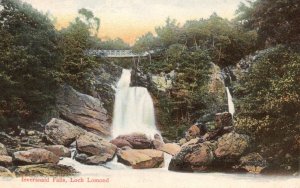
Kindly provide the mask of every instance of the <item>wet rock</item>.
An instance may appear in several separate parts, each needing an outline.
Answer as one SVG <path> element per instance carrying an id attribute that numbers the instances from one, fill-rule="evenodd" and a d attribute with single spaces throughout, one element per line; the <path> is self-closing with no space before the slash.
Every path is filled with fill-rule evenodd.
<path id="1" fill-rule="evenodd" d="M 168 144 L 163 144 L 161 147 L 157 148 L 159 150 L 174 156 L 175 155 L 180 152 L 181 148 L 178 144 L 174 143 L 166 143 Z"/>
<path id="2" fill-rule="evenodd" d="M 35 149 L 31 149 L 26 151 L 19 151 L 14 153 L 13 156 L 13 160 L 14 164 L 21 165 L 31 164 L 50 163 L 57 164 L 59 161 L 59 157 L 52 152 L 49 151 L 44 149 L 36 148 Z"/>
<path id="3" fill-rule="evenodd" d="M 145 134 L 139 133 L 132 133 L 134 134 L 122 135 L 119 136 L 115 139 L 124 140 L 128 142 L 129 142 L 133 149 L 148 149 L 153 148 L 152 142 Z"/>
<path id="4" fill-rule="evenodd" d="M 209 145 L 205 144 L 192 144 L 194 145 L 189 145 L 182 148 L 179 153 L 172 158 L 170 163 L 168 169 L 172 171 L 202 171 L 207 169 L 214 159 L 213 151 L 212 150 Z"/>
<path id="5" fill-rule="evenodd" d="M 232 126 L 232 117 L 231 113 L 227 112 L 222 112 L 224 113 L 217 113 L 215 117 L 215 123 L 217 128 L 226 127 Z"/>
<path id="6" fill-rule="evenodd" d="M 9 170 L 1 166 L 0 167 L 0 177 L 15 177 L 15 175 Z"/>
<path id="7" fill-rule="evenodd" d="M 52 152 L 59 157 L 71 157 L 71 153 L 70 149 L 69 149 L 62 145 L 51 145 L 49 146 L 45 146 L 44 149 L 45 149 Z"/>
<path id="8" fill-rule="evenodd" d="M 20 166 L 15 169 L 15 174 L 18 176 L 43 176 L 50 177 L 69 176 L 73 176 L 79 173 L 73 168 L 74 167 L 64 165 L 50 164 L 41 164 L 37 165 L 34 165 Z"/>
<path id="9" fill-rule="evenodd" d="M 154 149 L 158 149 L 163 147 L 164 143 L 165 144 L 163 140 L 159 134 L 155 134 L 154 136 L 154 140 L 152 142 Z"/>
<path id="10" fill-rule="evenodd" d="M 111 160 L 115 154 L 117 149 L 118 148 L 114 145 L 108 142 L 101 137 L 92 133 L 88 133 L 84 135 L 81 135 L 76 141 L 76 146 L 79 153 L 84 153 L 90 156 L 107 156 L 107 160 Z"/>
<path id="11" fill-rule="evenodd" d="M 240 161 L 239 167 L 244 169 L 251 173 L 260 174 L 263 169 L 267 168 L 267 162 L 260 154 L 256 153 L 251 153 L 247 155 L 240 158 L 239 163 Z"/>
<path id="12" fill-rule="evenodd" d="M 0 144 L 0 155 L 8 155 L 6 147 L 1 143 Z"/>
<path id="13" fill-rule="evenodd" d="M 5 155 L 0 155 L 0 166 L 2 166 L 7 167 L 12 166 L 12 157 Z"/>
<path id="14" fill-rule="evenodd" d="M 243 155 L 245 151 L 249 148 L 250 144 L 250 140 L 249 136 L 240 134 L 233 132 L 226 134 L 219 138 L 217 144 L 217 148 L 214 153 L 217 158 L 221 159 L 225 162 L 232 162 L 234 161 Z"/>
<path id="15" fill-rule="evenodd" d="M 108 154 L 104 154 L 93 156 L 89 156 L 83 153 L 79 154 L 78 153 L 75 157 L 75 160 L 81 163 L 89 165 L 97 165 L 102 164 L 112 159 L 111 157 L 112 156 Z"/>
<path id="16" fill-rule="evenodd" d="M 135 149 L 129 149 L 127 150 L 119 150 L 117 153 L 118 158 L 118 162 L 120 162 L 126 165 L 131 166 L 135 169 L 158 168 L 160 168 L 163 166 L 164 162 L 164 156 L 162 151 L 155 150 L 151 149 L 143 149 L 139 150 Z"/>
<path id="17" fill-rule="evenodd" d="M 127 146 L 131 148 L 133 148 L 133 147 L 127 140 L 123 139 L 121 139 L 117 138 L 112 140 L 109 142 L 115 145 L 119 148 L 121 148 Z"/>
<path id="18" fill-rule="evenodd" d="M 85 132 L 84 130 L 78 127 L 77 127 L 70 123 L 59 119 L 54 118 L 46 125 L 45 129 L 45 133 L 47 137 L 47 140 L 54 144 L 68 146 L 74 141 L 75 141 L 78 136 L 84 134 Z"/>
<path id="19" fill-rule="evenodd" d="M 107 110 L 103 106 L 102 102 L 98 99 L 91 96 L 80 93 L 75 90 L 70 86 L 64 85 L 60 90 L 57 96 L 58 102 L 58 109 L 61 117 L 66 120 L 80 126 L 81 127 L 90 132 L 104 136 L 110 136 L 110 125 L 108 120 Z"/>

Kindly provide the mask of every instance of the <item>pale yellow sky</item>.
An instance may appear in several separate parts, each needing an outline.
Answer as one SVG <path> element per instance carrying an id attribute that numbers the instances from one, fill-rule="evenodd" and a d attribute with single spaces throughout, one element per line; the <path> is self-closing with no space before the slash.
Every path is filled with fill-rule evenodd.
<path id="1" fill-rule="evenodd" d="M 223 17 L 230 19 L 234 17 L 234 14 L 240 2 L 245 0 L 22 0 L 29 3 L 34 7 L 43 12 L 48 12 L 57 19 L 56 28 L 66 27 L 68 23 L 74 19 L 79 8 L 86 8 L 93 11 L 95 15 L 101 19 L 101 25 L 99 34 L 101 38 L 114 38 L 119 37 L 130 44 L 134 43 L 135 39 L 149 31 L 154 32 L 155 27 L 163 25 L 167 17 L 174 18 L 183 24 L 187 20 L 205 18 L 209 17 L 214 12 Z"/>

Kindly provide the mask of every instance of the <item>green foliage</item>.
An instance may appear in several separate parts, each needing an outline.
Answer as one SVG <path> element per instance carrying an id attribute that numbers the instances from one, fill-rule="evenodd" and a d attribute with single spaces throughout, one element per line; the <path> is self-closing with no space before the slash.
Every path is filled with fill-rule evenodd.
<path id="1" fill-rule="evenodd" d="M 27 4 L 24 4 L 16 0 L 2 0 L 0 3 L 2 9 L 0 13 L 0 77 L 0 87 L 2 90 L 0 94 L 0 125 L 4 125 L 25 124 L 30 121 L 40 118 L 55 101 L 54 95 L 56 90 L 59 79 L 58 69 L 61 57 L 58 48 L 58 37 L 53 25 L 47 16 L 40 13 Z"/>
<path id="2" fill-rule="evenodd" d="M 95 36 L 97 36 L 100 28 L 100 20 L 99 18 L 94 16 L 93 12 L 87 9 L 83 8 L 82 8 L 78 10 L 79 17 L 76 18 L 76 22 L 82 21 L 83 22 L 88 26 L 90 32 Z"/>
<path id="3" fill-rule="evenodd" d="M 133 47 L 132 46 L 133 51 L 138 52 L 136 53 L 147 52 L 153 50 L 160 47 L 161 46 L 158 39 L 150 32 L 149 32 L 144 35 L 138 38 Z"/>
<path id="4" fill-rule="evenodd" d="M 236 92 L 238 96 L 242 96 L 239 103 L 238 114 L 237 129 L 253 136 L 258 144 L 264 144 L 268 146 L 276 143 L 282 148 L 287 145 L 295 146 L 299 140 L 300 124 L 300 115 L 299 111 L 300 107 L 300 89 L 299 85 L 300 81 L 300 53 L 292 49 L 285 46 L 277 46 L 276 48 L 270 49 L 259 55 L 257 59 L 253 63 L 249 73 L 243 77 L 237 91 Z M 289 148 L 289 152 L 299 152 L 299 147 L 294 148 Z"/>
<path id="5" fill-rule="evenodd" d="M 63 81 L 71 85 L 77 89 L 83 92 L 87 92 L 91 78 L 90 75 L 91 70 L 95 68 L 97 65 L 95 58 L 91 57 L 85 55 L 85 50 L 94 48 L 95 42 L 94 43 L 95 38 L 93 37 L 90 24 L 80 20 L 81 19 L 75 19 L 67 28 L 60 30 L 59 35 L 60 39 L 59 44 L 63 57 L 63 62 L 61 68 L 61 76 Z M 80 9 L 79 12 L 80 14 L 84 14 L 87 20 L 93 18 L 93 14 L 85 9 Z"/>
<path id="6" fill-rule="evenodd" d="M 165 25 L 166 26 L 158 27 L 155 30 L 157 34 L 158 39 L 160 40 L 163 46 L 163 47 L 168 48 L 170 45 L 178 43 L 180 39 L 180 35 L 181 31 L 180 27 L 176 20 L 174 19 L 167 18 Z"/>
<path id="7" fill-rule="evenodd" d="M 258 31 L 259 41 L 263 48 L 265 44 L 269 44 L 273 45 L 275 44 L 292 43 L 299 43 L 300 39 L 300 17 L 299 19 L 300 11 L 300 2 L 297 0 L 257 0 L 253 2 L 250 0 L 248 4 L 242 3 L 237 11 L 237 18 L 247 29 L 254 30 L 254 29 Z"/>
<path id="8" fill-rule="evenodd" d="M 218 15 L 214 13 L 207 19 L 193 20 L 187 21 L 182 27 L 174 20 L 168 18 L 164 26 L 158 27 L 156 29 L 156 38 L 153 34 L 149 33 L 139 38 L 133 47 L 134 50 L 138 52 L 149 51 L 153 49 L 168 50 L 173 44 L 181 44 L 186 48 L 192 50 L 198 50 L 200 49 L 208 51 L 211 58 L 214 63 L 222 67 L 230 65 L 234 65 L 243 57 L 253 52 L 256 48 L 256 40 L 257 36 L 255 31 L 248 31 L 242 28 L 238 22 L 231 22 L 218 16 Z"/>
<path id="9" fill-rule="evenodd" d="M 130 48 L 129 44 L 125 43 L 121 38 L 116 38 L 114 39 L 109 39 L 100 41 L 95 45 L 95 49 L 96 48 L 103 50 L 126 50 L 130 49 Z"/>

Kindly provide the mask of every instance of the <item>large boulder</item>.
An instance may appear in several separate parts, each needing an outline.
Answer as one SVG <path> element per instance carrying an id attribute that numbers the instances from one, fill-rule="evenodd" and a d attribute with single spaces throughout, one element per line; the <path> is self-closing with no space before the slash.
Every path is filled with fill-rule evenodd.
<path id="1" fill-rule="evenodd" d="M 179 153 L 172 158 L 170 163 L 168 169 L 174 171 L 202 171 L 207 169 L 214 159 L 214 157 L 212 149 L 209 143 L 203 143 L 201 144 L 194 144 L 188 145 L 182 148 Z"/>
<path id="2" fill-rule="evenodd" d="M 112 140 L 109 142 L 115 145 L 119 148 L 125 147 L 126 146 L 132 148 L 134 147 L 127 141 L 127 140 L 119 138 L 117 138 Z"/>
<path id="3" fill-rule="evenodd" d="M 44 149 L 45 149 L 52 152 L 56 155 L 60 157 L 71 157 L 71 150 L 62 145 L 48 145 L 50 146 L 45 146 Z"/>
<path id="4" fill-rule="evenodd" d="M 167 144 L 163 144 L 156 148 L 156 149 L 164 152 L 174 156 L 175 155 L 180 152 L 181 148 L 178 144 L 174 143 L 165 143 Z"/>
<path id="5" fill-rule="evenodd" d="M 9 167 L 7 166 L 12 166 L 12 157 L 10 156 L 4 155 L 0 155 L 0 166 Z"/>
<path id="6" fill-rule="evenodd" d="M 73 168 L 74 167 L 64 165 L 52 164 L 37 164 L 39 165 L 34 165 L 20 166 L 15 169 L 15 174 L 18 176 L 44 176 L 49 177 L 49 176 L 53 177 L 66 176 L 73 176 L 79 173 Z"/>
<path id="7" fill-rule="evenodd" d="M 262 172 L 261 171 L 267 167 L 267 162 L 260 154 L 256 153 L 250 153 L 245 156 L 241 157 L 239 161 L 240 163 L 238 167 L 246 170 L 247 172 L 252 173 L 258 174 Z"/>
<path id="8" fill-rule="evenodd" d="M 85 134 L 85 131 L 82 129 L 68 122 L 59 119 L 53 118 L 45 127 L 45 132 L 47 139 L 48 140 L 52 143 L 54 144 L 68 146 L 73 142 L 74 142 L 79 135 Z"/>
<path id="9" fill-rule="evenodd" d="M 0 177 L 11 177 L 9 178 L 14 177 L 16 176 L 9 170 L 1 166 L 0 167 Z"/>
<path id="10" fill-rule="evenodd" d="M 200 129 L 197 125 L 193 125 L 186 131 L 185 135 L 185 139 L 188 141 L 195 138 L 200 136 Z"/>
<path id="11" fill-rule="evenodd" d="M 44 149 L 36 148 L 35 149 L 31 149 L 26 151 L 19 151 L 14 153 L 13 156 L 13 162 L 18 165 L 35 164 L 46 163 L 50 163 L 57 164 L 59 161 L 59 157 L 52 152 L 49 151 Z"/>
<path id="12" fill-rule="evenodd" d="M 81 154 L 76 154 L 75 156 L 75 160 L 81 163 L 89 165 L 97 165 L 105 163 L 110 160 L 112 159 L 110 154 L 106 154 L 106 153 L 98 155 L 90 156 L 88 156 L 88 155 L 84 153 L 79 153 Z"/>
<path id="13" fill-rule="evenodd" d="M 149 149 L 153 148 L 153 146 L 152 142 L 145 134 L 139 133 L 133 133 L 131 134 L 125 135 L 121 135 L 117 137 L 117 138 L 111 141 L 111 143 L 116 143 L 118 147 L 122 146 L 123 147 L 126 142 L 126 145 L 124 146 L 128 146 L 134 149 Z M 118 144 L 118 143 L 122 143 L 123 144 Z M 127 144 L 128 143 L 130 144 Z"/>
<path id="14" fill-rule="evenodd" d="M 104 156 L 104 154 L 107 158 L 107 160 L 111 160 L 114 156 L 116 152 L 117 148 L 116 146 L 108 142 L 101 137 L 92 133 L 88 133 L 78 137 L 76 141 L 76 146 L 79 153 L 84 153 L 88 155 L 89 156 Z"/>
<path id="15" fill-rule="evenodd" d="M 250 144 L 250 140 L 249 136 L 240 134 L 233 132 L 226 134 L 219 138 L 217 143 L 217 147 L 214 153 L 217 158 L 222 160 L 224 162 L 233 162 L 235 161 L 243 155 L 245 151 L 249 148 Z"/>
<path id="16" fill-rule="evenodd" d="M 58 93 L 57 98 L 58 107 L 59 113 L 62 118 L 75 124 L 80 126 L 86 130 L 103 136 L 110 136 L 110 125 L 107 113 L 107 110 L 103 106 L 102 102 L 98 99 L 88 95 L 80 93 L 75 90 L 70 86 L 64 85 Z"/>
<path id="17" fill-rule="evenodd" d="M 120 162 L 126 165 L 131 166 L 135 169 L 158 168 L 159 168 L 163 166 L 164 162 L 164 156 L 162 151 L 155 150 L 151 149 L 139 149 L 141 150 L 135 149 L 128 149 L 126 150 L 119 150 L 117 153 L 118 158 L 118 162 Z"/>

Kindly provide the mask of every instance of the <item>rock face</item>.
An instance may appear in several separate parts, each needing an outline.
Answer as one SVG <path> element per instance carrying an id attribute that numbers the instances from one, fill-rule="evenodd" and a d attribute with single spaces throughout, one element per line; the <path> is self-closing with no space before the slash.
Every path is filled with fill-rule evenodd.
<path id="1" fill-rule="evenodd" d="M 46 126 L 45 129 L 45 133 L 47 137 L 47 140 L 54 144 L 68 146 L 73 142 L 75 141 L 78 136 L 84 134 L 85 132 L 84 130 L 80 128 L 75 126 L 72 124 L 60 119 L 53 118 Z"/>
<path id="2" fill-rule="evenodd" d="M 217 148 L 214 153 L 215 153 L 215 156 L 225 162 L 230 162 L 234 161 L 243 155 L 244 153 L 248 148 L 250 144 L 250 140 L 249 136 L 240 134 L 233 132 L 232 132 L 222 136 L 222 137 L 218 139 Z"/>
<path id="3" fill-rule="evenodd" d="M 210 80 L 210 81 L 208 85 L 209 93 L 210 93 L 214 96 L 217 101 L 218 105 L 219 104 L 225 103 L 223 102 L 226 101 L 225 94 L 225 89 L 224 91 L 225 86 L 222 74 L 220 67 L 213 63 L 211 63 L 210 73 L 211 71 Z"/>
<path id="4" fill-rule="evenodd" d="M 52 152 L 59 157 L 71 157 L 71 153 L 70 149 L 69 149 L 62 145 L 52 145 L 50 146 L 45 146 L 44 149 L 45 149 Z"/>
<path id="5" fill-rule="evenodd" d="M 0 177 L 15 177 L 15 175 L 7 169 L 1 166 L 0 167 Z"/>
<path id="6" fill-rule="evenodd" d="M 93 81 L 90 88 L 90 93 L 92 93 L 93 97 L 100 98 L 108 112 L 109 116 L 112 116 L 114 104 L 115 91 L 113 87 L 111 86 L 116 86 L 117 81 L 119 80 L 122 73 L 122 67 L 120 67 L 111 62 L 102 62 L 97 69 L 94 69 L 90 76 L 93 77 Z"/>
<path id="7" fill-rule="evenodd" d="M 117 147 L 114 145 L 108 142 L 99 136 L 92 133 L 88 133 L 84 135 L 81 135 L 76 141 L 76 146 L 79 153 L 83 153 L 89 156 L 103 156 L 107 157 L 106 161 L 105 162 L 112 159 L 114 156 L 116 152 Z"/>
<path id="8" fill-rule="evenodd" d="M 9 167 L 7 166 L 12 166 L 12 157 L 4 155 L 0 155 L 0 166 Z"/>
<path id="9" fill-rule="evenodd" d="M 197 137 L 200 135 L 200 130 L 198 126 L 194 125 L 192 125 L 186 132 L 185 137 L 187 141 L 188 141 Z"/>
<path id="10" fill-rule="evenodd" d="M 123 147 L 125 143 L 125 146 L 128 146 L 134 149 L 148 149 L 153 148 L 152 142 L 145 134 L 139 133 L 132 133 L 134 134 L 125 135 L 121 135 L 119 136 L 115 139 L 110 142 L 113 143 L 117 144 L 117 146 L 121 148 L 122 147 Z"/>
<path id="11" fill-rule="evenodd" d="M 72 167 L 63 165 L 49 164 L 38 164 L 40 165 L 35 165 L 21 166 L 16 169 L 15 172 L 17 176 L 44 176 L 48 177 L 50 176 L 54 177 L 65 176 L 73 176 L 79 173 Z"/>
<path id="12" fill-rule="evenodd" d="M 119 150 L 117 154 L 118 158 L 118 162 L 120 162 L 126 165 L 131 166 L 135 169 L 158 168 L 159 168 L 163 166 L 164 160 L 164 156 L 162 151 L 155 150 L 151 149 L 143 149 L 139 150 L 135 149 L 129 149 L 127 150 Z"/>
<path id="13" fill-rule="evenodd" d="M 0 155 L 8 155 L 6 147 L 1 143 L 0 144 Z"/>
<path id="14" fill-rule="evenodd" d="M 172 158 L 170 163 L 168 169 L 174 171 L 202 171 L 207 169 L 212 162 L 214 158 L 213 152 L 209 144 L 204 143 L 202 144 L 194 144 L 186 146 L 181 149 L 179 153 Z"/>
<path id="15" fill-rule="evenodd" d="M 112 140 L 109 142 L 115 145 L 119 148 L 125 147 L 126 146 L 132 148 L 134 147 L 128 142 L 128 141 L 124 139 L 117 138 Z"/>
<path id="16" fill-rule="evenodd" d="M 260 154 L 256 153 L 251 153 L 247 155 L 240 158 L 239 162 L 240 162 L 239 168 L 242 168 L 248 171 L 248 172 L 257 174 L 261 172 L 261 171 L 267 167 L 267 163 L 266 161 Z"/>
<path id="17" fill-rule="evenodd" d="M 232 126 L 232 115 L 228 112 L 224 112 L 222 113 L 217 113 L 215 117 L 215 121 L 217 129 L 218 128 Z"/>
<path id="18" fill-rule="evenodd" d="M 35 164 L 46 163 L 50 163 L 57 164 L 59 161 L 59 157 L 53 153 L 47 150 L 38 148 L 36 149 L 32 149 L 25 151 L 19 151 L 14 153 L 13 156 L 13 162 L 18 165 Z"/>
<path id="19" fill-rule="evenodd" d="M 86 130 L 103 136 L 110 136 L 110 128 L 109 119 L 107 114 L 107 110 L 103 106 L 102 102 L 98 99 L 91 96 L 80 93 L 75 90 L 70 86 L 64 85 L 60 90 L 57 96 L 58 110 L 62 118 L 68 121 L 80 126 Z"/>

